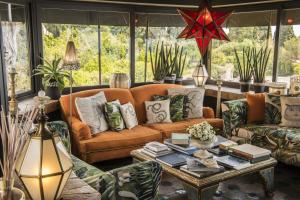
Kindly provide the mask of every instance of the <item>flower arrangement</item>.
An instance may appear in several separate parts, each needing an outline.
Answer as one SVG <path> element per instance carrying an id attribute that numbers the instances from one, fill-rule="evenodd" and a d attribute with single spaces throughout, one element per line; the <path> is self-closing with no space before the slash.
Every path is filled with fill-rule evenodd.
<path id="1" fill-rule="evenodd" d="M 36 117 L 37 113 L 37 109 L 32 109 L 21 116 L 19 116 L 17 112 L 16 117 L 9 116 L 11 115 L 6 116 L 5 112 L 2 110 L 0 113 L 1 122 L 0 129 L 0 133 L 2 145 L 3 159 L 0 163 L 0 165 L 3 175 L 2 181 L 2 185 L 0 189 L 0 199 L 14 199 L 13 191 L 18 191 L 14 187 L 14 181 L 15 169 L 17 162 L 17 160 L 20 155 L 29 136 L 28 134 L 32 126 L 33 122 Z"/>
<path id="2" fill-rule="evenodd" d="M 215 137 L 216 133 L 213 127 L 206 121 L 205 121 L 198 124 L 193 125 L 187 128 L 187 132 L 193 137 L 197 139 L 202 142 L 212 142 Z"/>

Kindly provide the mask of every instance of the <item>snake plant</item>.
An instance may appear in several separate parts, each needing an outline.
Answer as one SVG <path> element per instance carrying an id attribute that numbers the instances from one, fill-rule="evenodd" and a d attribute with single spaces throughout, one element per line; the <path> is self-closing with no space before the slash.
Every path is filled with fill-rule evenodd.
<path id="1" fill-rule="evenodd" d="M 248 82 L 251 80 L 252 76 L 252 62 L 255 55 L 252 53 L 254 53 L 250 47 L 246 48 L 248 49 L 243 48 L 242 53 L 242 58 L 240 58 L 238 54 L 236 49 L 234 49 L 236 59 L 237 63 L 237 67 L 239 74 L 241 83 L 242 82 Z"/>
<path id="2" fill-rule="evenodd" d="M 252 49 L 254 57 L 252 65 L 253 76 L 255 84 L 256 83 L 263 83 L 265 79 L 265 75 L 269 58 L 270 56 L 271 50 L 267 47 L 261 47 L 257 54 L 256 48 L 254 48 Z"/>
<path id="3" fill-rule="evenodd" d="M 175 67 L 174 71 L 175 71 L 177 79 L 178 78 L 182 78 L 184 69 L 185 67 L 186 59 L 187 55 L 187 51 L 183 56 L 183 47 L 182 47 L 180 48 L 179 46 L 175 45 L 179 48 L 177 49 L 181 48 L 180 49 L 179 57 L 178 55 L 175 62 Z"/>

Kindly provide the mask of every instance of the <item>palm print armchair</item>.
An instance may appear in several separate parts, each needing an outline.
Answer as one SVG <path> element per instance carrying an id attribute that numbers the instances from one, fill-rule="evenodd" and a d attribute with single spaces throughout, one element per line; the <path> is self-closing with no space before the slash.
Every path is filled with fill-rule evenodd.
<path id="1" fill-rule="evenodd" d="M 284 163 L 300 167 L 300 128 L 292 128 L 279 126 L 278 123 L 274 123 L 271 121 L 277 121 L 281 119 L 281 113 L 275 112 L 271 105 L 266 105 L 265 112 L 267 112 L 270 117 L 265 119 L 269 123 L 259 124 L 247 124 L 247 102 L 244 98 L 239 100 L 226 101 L 222 103 L 222 115 L 224 122 L 224 134 L 229 138 L 240 143 L 250 143 L 257 146 L 261 147 L 266 148 L 272 151 L 272 156 L 278 160 Z"/>
<path id="2" fill-rule="evenodd" d="M 104 172 L 93 166 L 86 163 L 73 155 L 71 155 L 74 166 L 73 170 L 76 175 L 83 180 L 88 184 L 95 189 L 101 193 L 101 199 L 106 200 L 147 200 L 158 199 L 158 188 L 161 178 L 162 169 L 160 165 L 156 162 L 151 161 L 134 164 L 120 168 L 112 170 L 108 172 Z M 70 141 L 68 128 L 66 123 L 62 121 L 56 121 L 50 122 L 48 124 L 50 128 L 55 130 L 60 136 L 67 149 L 68 149 L 70 153 Z"/>

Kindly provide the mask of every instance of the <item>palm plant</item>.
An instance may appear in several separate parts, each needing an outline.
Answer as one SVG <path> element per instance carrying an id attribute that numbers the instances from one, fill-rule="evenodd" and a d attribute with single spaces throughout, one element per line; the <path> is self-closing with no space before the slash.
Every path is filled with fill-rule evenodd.
<path id="1" fill-rule="evenodd" d="M 62 59 L 63 58 L 57 57 L 55 54 L 55 58 L 50 62 L 45 59 L 41 58 L 44 62 L 44 64 L 38 65 L 36 69 L 33 70 L 34 74 L 35 75 L 39 75 L 43 76 L 43 79 L 42 80 L 44 88 L 50 87 L 54 85 L 58 87 L 61 91 L 65 86 L 64 82 L 64 78 L 65 78 L 69 79 L 70 77 L 68 72 L 62 68 L 60 64 Z"/>
<path id="2" fill-rule="evenodd" d="M 271 51 L 267 46 L 265 47 L 261 47 L 257 54 L 255 48 L 252 49 L 254 57 L 253 60 L 252 67 L 254 82 L 257 83 L 263 83 L 265 79 L 265 75 L 269 58 L 270 56 Z"/>
<path id="3" fill-rule="evenodd" d="M 240 78 L 240 82 L 250 82 L 252 77 L 252 61 L 254 57 L 255 56 L 253 51 L 252 51 L 250 47 L 246 48 L 248 49 L 243 48 L 242 53 L 242 58 L 240 58 L 238 54 L 236 49 L 234 49 L 236 59 L 237 63 L 237 66 Z"/>
<path id="4" fill-rule="evenodd" d="M 184 69 L 185 67 L 186 60 L 187 54 L 187 52 L 185 52 L 184 56 L 183 53 L 183 47 L 181 47 L 179 55 L 179 58 L 177 55 L 177 58 L 175 62 L 175 69 L 176 77 L 178 78 L 182 78 Z M 179 49 L 179 46 L 178 47 Z"/>

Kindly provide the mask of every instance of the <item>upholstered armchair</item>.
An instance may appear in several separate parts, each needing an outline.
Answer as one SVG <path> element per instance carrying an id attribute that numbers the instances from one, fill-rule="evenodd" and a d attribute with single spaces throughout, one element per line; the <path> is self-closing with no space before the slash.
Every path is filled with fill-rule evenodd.
<path id="1" fill-rule="evenodd" d="M 93 166 L 86 163 L 73 155 L 71 155 L 73 161 L 74 167 L 73 169 L 76 175 L 87 183 L 92 187 L 101 193 L 101 199 L 106 200 L 138 199 L 143 200 L 158 199 L 158 188 L 161 178 L 162 169 L 160 165 L 156 162 L 151 161 L 147 162 L 138 163 L 112 170 L 108 172 L 104 172 Z M 68 128 L 66 123 L 62 121 L 57 121 L 53 122 L 49 122 L 49 127 L 56 130 L 61 137 L 63 142 L 69 151 L 71 150 L 71 146 Z"/>

